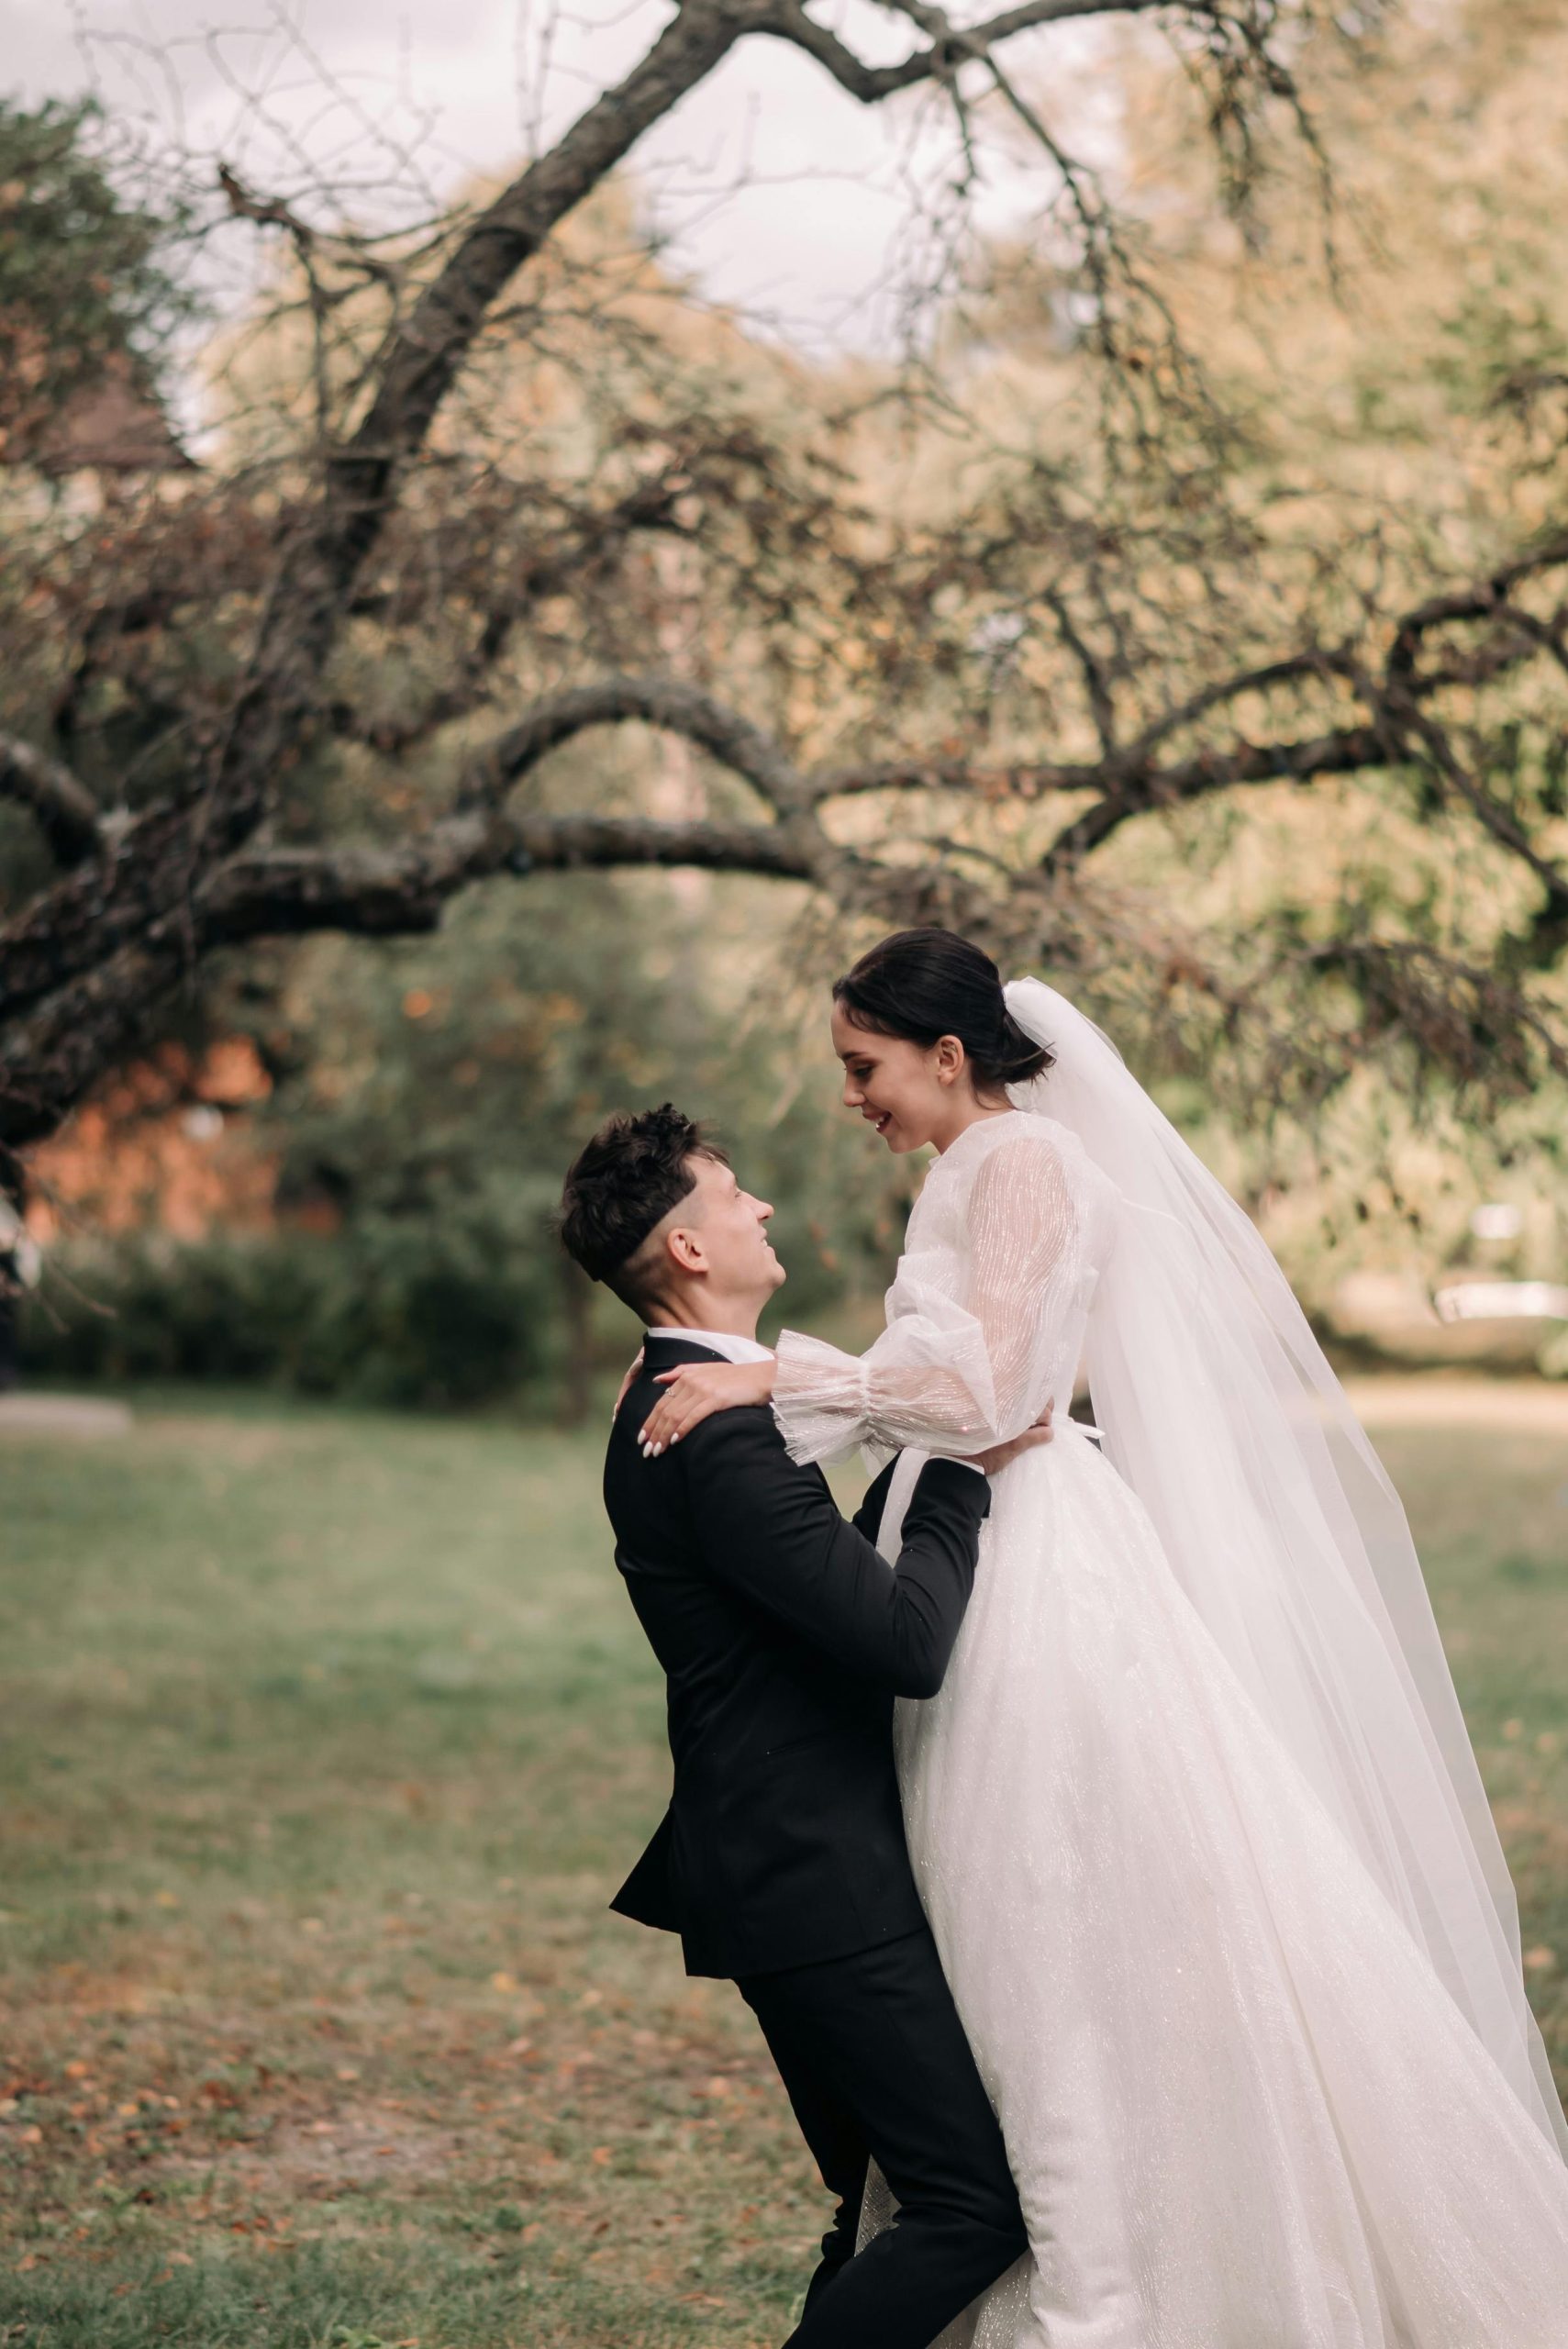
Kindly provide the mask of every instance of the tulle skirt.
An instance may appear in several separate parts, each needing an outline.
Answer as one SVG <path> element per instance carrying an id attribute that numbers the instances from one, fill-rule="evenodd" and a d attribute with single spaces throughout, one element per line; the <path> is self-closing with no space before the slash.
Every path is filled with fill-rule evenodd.
<path id="1" fill-rule="evenodd" d="M 1559 2349 L 1568 2344 L 1568 2172 L 1231 1671 L 1177 1583 L 1141 1507 L 1084 1432 L 1071 1426 L 997 1478 L 973 1599 L 941 1694 L 898 1707 L 896 1735 L 910 1852 L 943 1964 L 1006 2141 L 1032 2253 L 943 2337 L 943 2349 Z M 874 2178 L 863 2227 L 873 2232 L 888 2209 Z"/>

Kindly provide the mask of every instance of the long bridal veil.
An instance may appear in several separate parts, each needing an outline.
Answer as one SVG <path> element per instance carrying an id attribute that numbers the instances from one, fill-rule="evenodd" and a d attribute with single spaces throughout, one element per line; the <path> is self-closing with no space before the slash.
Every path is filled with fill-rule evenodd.
<path id="1" fill-rule="evenodd" d="M 1023 977 L 1006 987 L 1007 1008 L 1029 1037 L 1052 1048 L 1054 1066 L 1009 1098 L 1072 1130 L 1121 1193 L 1126 1211 L 1089 1313 L 1088 1365 L 1094 1408 L 1108 1456 L 1148 1510 L 1184 1588 L 1264 1717 L 1315 1787 L 1536 2121 L 1568 2154 L 1568 2129 L 1524 1989 L 1516 1899 L 1401 1504 L 1276 1262 L 1245 1214 L 1176 1132 L 1098 1028 L 1042 981 Z"/>

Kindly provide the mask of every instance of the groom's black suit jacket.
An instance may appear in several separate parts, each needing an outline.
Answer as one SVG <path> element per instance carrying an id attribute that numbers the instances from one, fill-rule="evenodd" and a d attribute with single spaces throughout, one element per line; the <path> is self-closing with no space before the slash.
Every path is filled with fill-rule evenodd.
<path id="1" fill-rule="evenodd" d="M 688 1973 L 742 1977 L 839 1957 L 917 1929 L 925 1922 L 906 1852 L 890 1733 L 894 1695 L 929 1697 L 940 1687 L 970 1594 L 990 1486 L 971 1468 L 939 1459 L 923 1467 L 906 1515 L 896 1572 L 877 1553 L 873 1540 L 892 1469 L 876 1480 L 852 1523 L 842 1519 L 820 1470 L 792 1463 L 767 1407 L 717 1412 L 656 1460 L 642 1459 L 637 1434 L 662 1392 L 653 1378 L 680 1362 L 715 1359 L 700 1343 L 651 1338 L 641 1373 L 619 1409 L 606 1460 L 605 1490 L 621 1574 L 665 1675 L 675 1786 L 667 1816 L 612 1907 L 643 1923 L 681 1932 Z"/>

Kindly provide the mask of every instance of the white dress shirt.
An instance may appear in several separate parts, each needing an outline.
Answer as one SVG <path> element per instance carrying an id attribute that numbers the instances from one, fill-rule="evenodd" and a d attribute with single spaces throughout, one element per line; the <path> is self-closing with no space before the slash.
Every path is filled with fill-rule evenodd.
<path id="1" fill-rule="evenodd" d="M 735 1334 L 684 1328 L 660 1327 L 646 1330 L 646 1338 L 673 1340 L 694 1343 L 712 1351 L 734 1363 L 753 1363 L 773 1360 L 773 1352 L 756 1341 Z"/>

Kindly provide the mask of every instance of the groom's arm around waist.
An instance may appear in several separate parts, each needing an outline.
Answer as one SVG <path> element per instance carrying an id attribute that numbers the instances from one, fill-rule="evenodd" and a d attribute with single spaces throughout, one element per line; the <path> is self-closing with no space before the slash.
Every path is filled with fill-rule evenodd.
<path id="1" fill-rule="evenodd" d="M 704 1562 L 713 1574 L 861 1678 L 906 1697 L 929 1697 L 940 1687 L 972 1588 L 982 1523 L 989 1507 L 989 1481 L 964 1464 L 935 1459 L 923 1469 L 906 1513 L 897 1568 L 890 1567 L 866 1535 L 843 1519 L 820 1472 L 791 1462 L 770 1410 L 762 1407 L 717 1413 L 690 1432 L 678 1455 L 686 1478 L 693 1525 Z"/>

